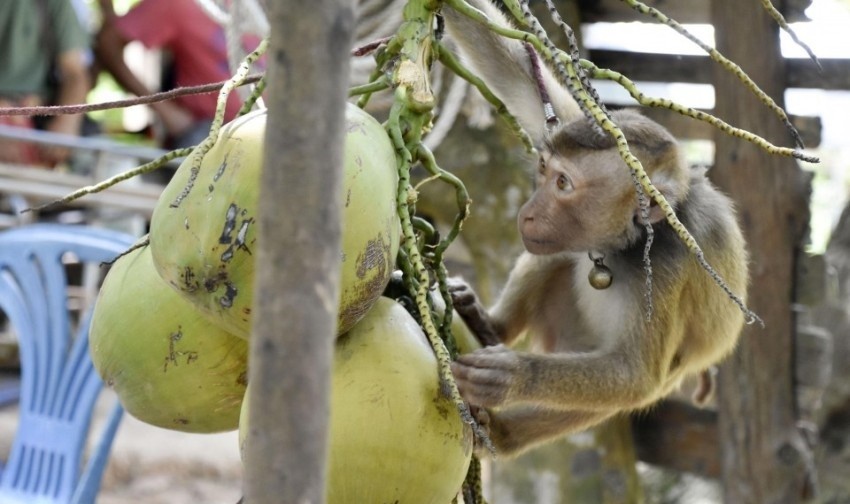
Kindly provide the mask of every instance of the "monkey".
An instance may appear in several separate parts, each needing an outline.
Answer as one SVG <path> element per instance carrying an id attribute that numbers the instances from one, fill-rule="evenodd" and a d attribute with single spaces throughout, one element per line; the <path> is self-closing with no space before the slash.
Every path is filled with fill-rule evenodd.
<path id="1" fill-rule="evenodd" d="M 461 53 L 530 134 L 540 154 L 533 193 L 518 212 L 517 223 L 525 250 L 518 258 L 494 306 L 484 309 L 472 288 L 461 279 L 453 278 L 450 286 L 455 310 L 486 347 L 457 357 L 451 368 L 462 397 L 485 419 L 497 456 L 513 456 L 557 437 L 587 429 L 617 414 L 643 410 L 674 391 L 685 377 L 695 375 L 701 378 L 698 394 L 710 392 L 707 370 L 734 351 L 745 316 L 714 281 L 667 222 L 665 214 L 654 202 L 642 213 L 631 173 L 618 152 L 615 140 L 585 118 L 547 69 L 543 80 L 553 97 L 553 103 L 564 121 L 550 132 L 545 127 L 536 85 L 520 45 L 491 35 L 484 27 L 447 8 L 443 8 L 448 34 L 456 39 Z M 635 111 L 621 110 L 609 113 L 655 185 L 704 251 L 704 256 L 734 292 L 744 296 L 748 283 L 748 255 L 732 201 L 710 183 L 704 171 L 687 167 L 676 139 L 663 127 Z M 651 269 L 651 317 L 648 312 L 644 249 L 648 236 L 647 225 L 652 226 Z M 500 23 L 507 23 L 499 11 L 486 0 L 469 2 Z M 517 351 L 510 347 L 523 337 L 530 339 L 532 351 Z M 611 285 L 592 285 L 601 271 Z"/>

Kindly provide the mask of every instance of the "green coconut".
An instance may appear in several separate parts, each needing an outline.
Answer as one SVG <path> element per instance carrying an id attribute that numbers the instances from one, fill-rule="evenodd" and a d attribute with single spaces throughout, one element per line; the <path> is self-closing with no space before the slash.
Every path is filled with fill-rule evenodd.
<path id="1" fill-rule="evenodd" d="M 114 389 L 126 410 L 141 421 L 163 428 L 187 432 L 205 433 L 232 430 L 238 426 L 240 407 L 247 384 L 248 345 L 246 341 L 218 328 L 158 276 L 154 267 L 149 246 L 131 251 L 115 263 L 106 277 L 94 309 L 89 336 L 90 351 L 94 365 L 105 383 Z"/>
<path id="2" fill-rule="evenodd" d="M 190 190 L 191 156 L 181 165 L 159 199 L 152 217 L 150 240 L 157 272 L 185 297 L 229 331 L 247 339 L 250 333 L 255 254 L 258 237 L 258 194 L 266 119 L 265 111 L 260 111 L 238 118 L 224 127 L 216 144 L 206 156 Z M 398 180 L 394 150 L 382 126 L 368 114 L 355 106 L 347 105 L 344 162 L 341 268 L 341 290 L 338 334 L 345 332 L 365 314 L 381 294 L 389 280 L 399 246 L 400 226 L 396 209 L 396 196 Z M 286 215 L 279 218 L 297 219 L 299 215 Z"/>
<path id="3" fill-rule="evenodd" d="M 336 342 L 333 368 L 329 449 L 328 500 L 331 504 L 391 503 L 443 504 L 450 503 L 461 487 L 472 455 L 473 439 L 470 427 L 463 423 L 453 403 L 440 393 L 436 358 L 421 329 L 405 309 L 391 299 L 381 297 L 366 316 Z M 247 437 L 249 419 L 246 399 L 240 420 L 240 444 L 243 448 Z"/>

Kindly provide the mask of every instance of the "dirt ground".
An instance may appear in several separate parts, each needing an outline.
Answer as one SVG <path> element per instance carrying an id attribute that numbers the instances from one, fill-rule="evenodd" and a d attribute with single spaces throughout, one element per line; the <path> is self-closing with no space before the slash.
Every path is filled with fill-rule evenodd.
<path id="1" fill-rule="evenodd" d="M 147 425 L 125 414 L 116 437 L 97 503 L 106 504 L 235 504 L 241 495 L 242 474 L 238 448 L 238 436 L 236 432 L 204 435 L 175 432 Z M 17 425 L 17 407 L 4 407 L 0 412 L 0 453 L 7 453 Z M 108 413 L 115 396 L 105 390 L 96 410 L 93 427 L 97 433 L 101 423 Z"/>

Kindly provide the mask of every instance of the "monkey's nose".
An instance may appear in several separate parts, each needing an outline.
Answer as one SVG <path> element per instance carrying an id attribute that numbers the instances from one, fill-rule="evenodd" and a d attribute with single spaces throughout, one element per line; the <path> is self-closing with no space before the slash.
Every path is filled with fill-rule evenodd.
<path id="1" fill-rule="evenodd" d="M 521 208 L 517 216 L 517 224 L 521 230 L 524 226 L 532 225 L 534 221 L 533 212 L 528 211 L 525 206 Z"/>

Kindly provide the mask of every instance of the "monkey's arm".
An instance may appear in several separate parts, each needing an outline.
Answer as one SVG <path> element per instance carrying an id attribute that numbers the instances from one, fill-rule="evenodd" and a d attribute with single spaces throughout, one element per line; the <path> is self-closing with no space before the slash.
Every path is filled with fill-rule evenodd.
<path id="1" fill-rule="evenodd" d="M 539 142 L 545 135 L 545 117 L 536 81 L 533 77 L 530 58 L 520 41 L 503 37 L 494 33 L 481 23 L 471 19 L 447 5 L 442 11 L 445 19 L 448 33 L 457 44 L 466 64 L 475 72 L 508 107 L 535 142 Z M 566 122 L 583 115 L 567 90 L 560 85 L 545 64 L 541 63 L 542 79 L 556 113 L 560 120 Z M 492 21 L 504 26 L 512 26 L 501 11 L 488 0 L 466 0 L 469 5 L 482 12 Z"/>
<path id="2" fill-rule="evenodd" d="M 449 279 L 449 288 L 455 309 L 470 329 L 485 346 L 496 345 L 500 343 L 510 345 L 528 330 L 536 318 L 540 318 L 540 307 L 545 303 L 567 306 L 570 302 L 566 297 L 569 292 L 562 289 L 564 297 L 552 300 L 552 293 L 567 282 L 572 270 L 572 261 L 562 256 L 536 256 L 524 252 L 517 260 L 497 301 L 491 309 L 486 311 L 470 285 L 460 278 Z M 539 343 L 546 345 L 543 337 Z M 562 308 L 559 315 L 563 315 Z"/>
<path id="3" fill-rule="evenodd" d="M 487 346 L 497 345 L 505 341 L 505 332 L 502 326 L 495 323 L 481 303 L 470 285 L 459 278 L 453 278 L 448 281 L 448 287 L 452 297 L 453 307 L 482 345 Z"/>
<path id="4" fill-rule="evenodd" d="M 543 355 L 515 352 L 501 344 L 460 356 L 452 365 L 452 370 L 462 396 L 472 404 L 489 408 L 504 407 L 517 404 L 535 404 L 554 409 L 574 409 L 600 411 L 615 409 L 627 410 L 640 408 L 660 397 L 665 390 L 663 364 L 652 364 L 645 362 L 638 349 L 619 348 L 609 352 L 557 353 Z"/>

